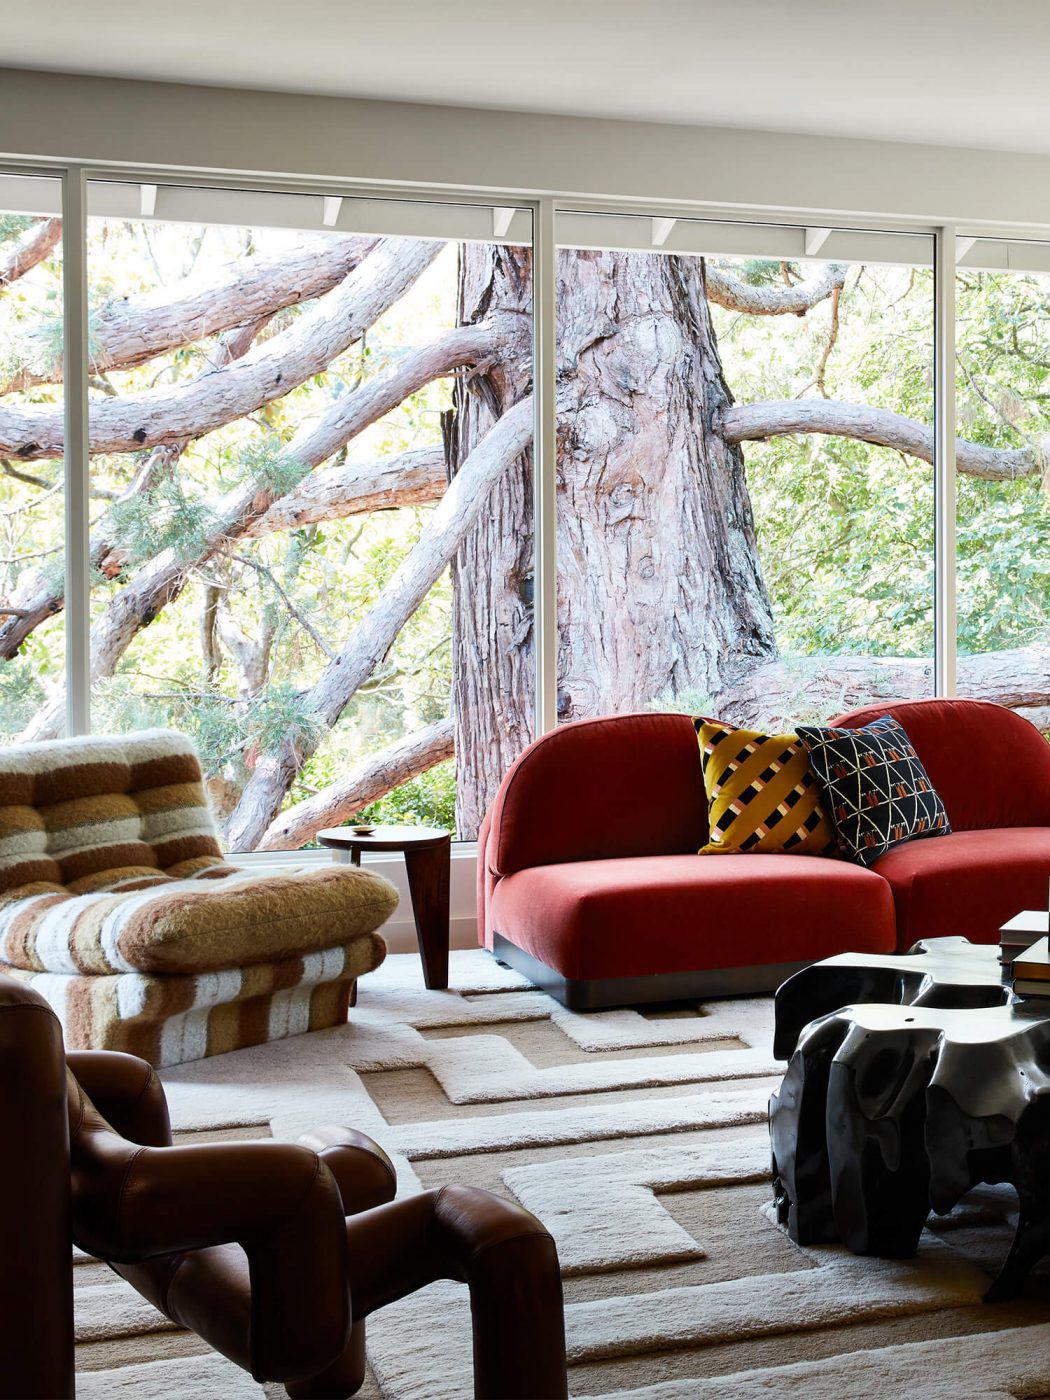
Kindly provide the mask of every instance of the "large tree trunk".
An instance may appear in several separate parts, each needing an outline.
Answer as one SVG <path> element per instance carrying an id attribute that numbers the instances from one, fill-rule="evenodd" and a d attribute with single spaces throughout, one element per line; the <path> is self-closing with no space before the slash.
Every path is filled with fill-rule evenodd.
<path id="1" fill-rule="evenodd" d="M 457 832 L 461 839 L 474 839 L 497 780 L 534 736 L 533 585 L 533 456 L 530 444 L 492 490 L 488 502 L 453 561 L 453 718 L 456 752 Z M 450 474 L 455 477 L 473 449 L 505 409 L 531 392 L 532 357 L 520 354 L 496 356 L 484 372 L 456 382 L 448 442 Z M 458 318 L 465 326 L 483 321 L 495 307 L 530 318 L 532 305 L 532 251 L 499 245 L 460 245 Z"/>
<path id="2" fill-rule="evenodd" d="M 558 422 L 559 718 L 572 719 L 642 708 L 661 696 L 715 692 L 776 655 L 770 604 L 762 578 L 741 450 L 720 435 L 717 426 L 732 400 L 724 381 L 699 260 L 623 253 L 564 252 L 558 262 L 558 376 L 573 383 L 578 409 Z M 527 454 L 499 482 L 455 562 L 455 697 L 458 833 L 473 837 L 506 767 L 531 735 L 532 559 L 531 462 Z M 479 244 L 462 248 L 460 316 L 469 322 L 503 308 L 524 309 L 528 299 L 528 254 Z M 522 360 L 498 364 L 459 390 L 452 444 L 453 469 L 500 411 L 528 389 L 532 365 Z"/>

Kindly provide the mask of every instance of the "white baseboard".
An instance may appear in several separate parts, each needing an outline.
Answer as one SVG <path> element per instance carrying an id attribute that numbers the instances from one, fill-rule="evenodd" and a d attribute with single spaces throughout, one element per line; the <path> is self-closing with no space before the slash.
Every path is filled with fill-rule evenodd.
<path id="1" fill-rule="evenodd" d="M 416 953 L 418 949 L 414 922 L 400 918 L 400 909 L 397 916 L 382 927 L 380 931 L 391 953 Z M 474 916 L 453 917 L 450 921 L 450 949 L 465 949 L 477 947 L 477 925 Z"/>

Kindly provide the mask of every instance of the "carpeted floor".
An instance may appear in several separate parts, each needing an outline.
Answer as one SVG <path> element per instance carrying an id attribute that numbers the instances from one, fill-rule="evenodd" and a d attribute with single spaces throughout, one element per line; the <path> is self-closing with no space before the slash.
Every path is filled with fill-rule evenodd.
<path id="1" fill-rule="evenodd" d="M 1009 1242 L 1011 1197 L 985 1189 L 929 1229 L 915 1261 L 860 1260 L 837 1248 L 799 1249 L 776 1227 L 770 1214 L 765 1106 L 779 1071 L 770 1051 L 771 1002 L 735 1000 L 684 1009 L 575 1016 L 479 951 L 453 953 L 450 992 L 426 992 L 416 956 L 393 956 L 362 985 L 350 1025 L 163 1072 L 179 1141 L 295 1136 L 314 1125 L 333 1121 L 368 1131 L 396 1158 L 404 1192 L 460 1180 L 515 1197 L 540 1217 L 556 1237 L 564 1270 L 571 1393 L 639 1400 L 841 1399 L 865 1393 L 919 1400 L 1046 1400 L 1050 1397 L 1050 1271 L 1032 1279 L 1022 1300 L 992 1307 L 979 1301 Z M 284 1396 L 283 1387 L 263 1387 L 171 1326 L 102 1265 L 77 1261 L 78 1394 L 85 1400 Z M 472 1395 L 466 1288 L 440 1283 L 370 1319 L 368 1400 L 455 1400 Z M 434 1368 L 431 1339 L 441 1329 L 442 1365 Z"/>

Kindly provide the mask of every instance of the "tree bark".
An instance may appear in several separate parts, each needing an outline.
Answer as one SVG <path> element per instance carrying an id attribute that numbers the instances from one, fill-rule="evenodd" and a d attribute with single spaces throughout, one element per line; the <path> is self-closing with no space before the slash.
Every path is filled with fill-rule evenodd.
<path id="1" fill-rule="evenodd" d="M 243 532 L 244 537 L 249 538 L 379 510 L 436 503 L 443 496 L 447 485 L 444 455 L 440 448 L 411 449 L 394 457 L 362 463 L 351 462 L 311 474 L 291 493 L 277 500 L 266 513 Z"/>
<path id="2" fill-rule="evenodd" d="M 933 664 L 932 659 L 847 655 L 790 657 L 767 663 L 711 695 L 711 714 L 747 728 L 762 728 L 773 732 L 790 731 L 797 723 L 826 723 L 829 717 L 870 704 L 928 697 L 933 694 Z M 1037 646 L 958 657 L 958 694 L 965 698 L 988 700 L 1018 710 L 1039 721 L 1050 702 L 1050 648 Z"/>
<path id="3" fill-rule="evenodd" d="M 45 259 L 60 241 L 62 232 L 61 219 L 49 218 L 38 221 L 25 230 L 21 236 L 5 249 L 0 249 L 0 292 L 5 289 L 27 273 Z"/>
<path id="4" fill-rule="evenodd" d="M 492 490 L 486 510 L 480 513 L 453 560 L 453 713 L 456 748 L 456 830 L 462 840 L 476 837 L 494 772 L 501 775 L 534 737 L 533 520 L 533 457 L 531 441 Z M 531 392 L 532 358 L 509 344 L 482 372 L 454 385 L 454 410 L 447 436 L 450 475 L 454 481 L 476 446 L 508 407 L 522 401 Z M 482 322 L 496 308 L 531 328 L 532 267 L 530 250 L 496 245 L 461 245 L 459 260 L 458 319 L 464 326 Z"/>
<path id="5" fill-rule="evenodd" d="M 442 720 L 371 755 L 351 771 L 322 791 L 286 810 L 268 827 L 255 849 L 262 851 L 293 850 L 304 846 L 324 827 L 337 825 L 408 781 L 454 755 L 453 721 Z"/>
<path id="6" fill-rule="evenodd" d="M 271 487 L 252 482 L 227 496 L 217 511 L 220 522 L 197 555 L 190 557 L 168 551 L 156 557 L 111 600 L 91 631 L 91 680 L 109 676 L 139 631 L 150 624 L 162 609 L 179 596 L 190 574 L 232 541 L 238 539 L 269 511 L 277 499 Z M 287 457 L 307 469 L 321 462 L 423 385 L 489 354 L 498 333 L 491 324 L 453 331 L 439 341 L 403 357 L 391 371 L 347 394 L 316 424 L 305 426 L 286 448 Z M 24 742 L 56 737 L 62 720 L 63 702 L 58 697 L 39 710 L 20 737 Z"/>
<path id="7" fill-rule="evenodd" d="M 729 406 L 720 417 L 720 430 L 728 444 L 794 434 L 820 434 L 849 437 L 898 450 L 931 464 L 933 460 L 934 444 L 932 428 L 889 410 L 822 398 L 764 402 Z M 1030 449 L 994 448 L 956 438 L 956 463 L 958 472 L 988 480 L 1011 480 L 1043 473 L 1045 465 Z"/>
<path id="8" fill-rule="evenodd" d="M 558 715 L 565 720 L 644 708 L 659 696 L 718 689 L 734 674 L 776 656 L 772 616 L 758 561 L 755 531 L 741 452 L 714 428 L 732 399 L 724 381 L 704 286 L 701 260 L 622 253 L 565 252 L 559 256 L 557 318 L 559 379 L 573 386 L 577 408 L 558 423 Z M 474 835 L 508 764 L 531 732 L 532 693 L 523 681 L 531 664 L 531 474 L 525 457 L 498 485 L 456 561 L 455 693 L 458 831 Z M 465 245 L 460 312 L 464 319 L 521 302 L 521 270 L 501 250 Z M 468 452 L 476 434 L 527 385 L 530 366 L 501 360 L 474 387 L 485 392 L 459 398 L 453 460 Z"/>
<path id="9" fill-rule="evenodd" d="M 802 315 L 844 285 L 847 269 L 845 265 L 829 263 L 825 265 L 811 278 L 790 286 L 754 286 L 744 282 L 708 263 L 706 271 L 707 298 L 727 309 L 750 315 L 774 315 L 791 314 Z"/>
<path id="10" fill-rule="evenodd" d="M 357 267 L 377 243 L 373 238 L 340 238 L 320 236 L 285 248 L 278 254 L 246 258 L 227 265 L 220 274 L 194 278 L 146 294 L 113 297 L 92 314 L 89 369 L 96 374 L 135 367 L 158 356 L 240 326 L 273 316 L 281 309 L 320 297 L 333 289 Z M 62 379 L 61 362 L 44 372 L 24 369 L 0 388 L 0 394 Z M 0 287 L 4 283 L 3 266 L 0 262 Z"/>
<path id="11" fill-rule="evenodd" d="M 442 243 L 385 238 L 346 279 L 319 301 L 294 324 L 233 363 L 174 386 L 92 401 L 89 425 L 89 447 L 93 454 L 130 452 L 202 436 L 281 397 L 313 375 L 323 371 L 408 290 L 442 250 Z M 63 443 L 63 411 L 43 405 L 0 406 L 0 455 L 27 460 L 60 456 Z"/>
<path id="12" fill-rule="evenodd" d="M 304 696 L 305 709 L 320 720 L 325 731 L 333 727 L 353 694 L 386 655 L 404 625 L 452 559 L 474 521 L 486 507 L 493 486 L 523 450 L 532 436 L 532 404 L 529 398 L 507 411 L 476 447 L 428 519 L 417 542 L 317 682 Z M 286 792 L 305 761 L 317 750 L 321 733 L 294 741 L 289 739 L 259 761 L 225 830 L 230 850 L 252 850 L 275 819 Z"/>

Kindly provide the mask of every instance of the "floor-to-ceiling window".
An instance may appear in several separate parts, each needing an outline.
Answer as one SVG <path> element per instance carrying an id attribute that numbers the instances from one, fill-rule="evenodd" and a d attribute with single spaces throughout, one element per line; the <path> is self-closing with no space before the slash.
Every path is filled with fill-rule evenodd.
<path id="1" fill-rule="evenodd" d="M 348 816 L 440 823 L 470 839 L 505 769 L 532 736 L 531 521 L 531 215 L 522 210 L 97 181 L 88 184 L 91 728 L 108 733 L 168 724 L 192 735 L 204 760 L 213 807 L 231 851 L 294 849 Z M 36 739 L 61 733 L 66 698 L 60 682 L 45 689 L 36 663 L 32 704 L 11 717 L 12 731 Z M 40 442 L 61 442 L 61 376 L 54 365 L 33 407 Z M 61 512 L 61 482 L 42 448 L 29 452 L 11 481 L 24 495 L 35 472 Z M 40 619 L 61 615 L 63 597 L 61 550 L 41 573 Z M 508 479 L 516 483 L 523 504 L 516 519 L 493 518 L 489 497 Z M 40 344 L 58 308 L 26 303 L 27 335 Z M 507 608 L 494 579 L 517 579 L 517 604 Z M 61 667 L 61 638 L 47 653 Z"/>
<path id="2" fill-rule="evenodd" d="M 173 724 L 197 740 L 227 844 L 235 851 L 296 849 L 349 816 L 441 822 L 472 839 L 504 772 L 542 723 L 655 705 L 772 726 L 825 718 L 859 703 L 934 692 L 934 292 L 932 235 L 559 210 L 547 294 L 555 291 L 557 415 L 555 472 L 533 473 L 533 222 L 529 208 L 92 179 L 86 242 L 66 264 L 87 269 L 90 474 L 86 520 L 64 478 L 61 181 L 0 175 L 0 705 L 6 738 L 57 736 L 87 698 L 94 730 Z M 1047 722 L 1044 321 L 1050 268 L 1045 245 L 965 239 L 959 241 L 957 549 L 936 583 L 944 600 L 957 582 L 959 691 L 1009 703 Z M 536 495 L 557 537 L 537 574 L 533 524 Z M 90 681 L 75 654 L 83 626 L 76 593 L 90 593 Z M 537 605 L 557 574 L 557 622 L 540 638 Z M 555 664 L 537 680 L 535 648 L 556 633 Z M 87 572 L 62 546 L 89 525 Z"/>
<path id="3" fill-rule="evenodd" d="M 932 239 L 924 237 L 823 229 L 704 224 L 687 220 L 566 214 L 559 220 L 558 353 L 562 389 L 558 439 L 559 717 L 564 720 L 652 706 L 713 713 L 765 726 L 827 719 L 844 709 L 889 696 L 932 694 L 934 638 L 933 323 Z"/>
<path id="4" fill-rule="evenodd" d="M 1018 706 L 1045 729 L 1050 719 L 1050 508 L 1048 501 L 1050 422 L 1050 245 L 968 239 L 962 249 L 956 277 L 956 397 L 958 425 L 956 538 L 958 687 L 961 694 L 999 700 Z"/>
<path id="5" fill-rule="evenodd" d="M 0 175 L 0 735 L 8 741 L 20 733 L 40 710 L 57 702 L 59 714 L 56 733 L 64 730 L 65 637 L 61 603 L 64 587 L 64 478 L 61 435 L 38 442 L 33 420 L 38 413 L 62 419 L 63 304 L 60 187 L 58 180 Z"/>

